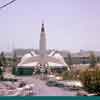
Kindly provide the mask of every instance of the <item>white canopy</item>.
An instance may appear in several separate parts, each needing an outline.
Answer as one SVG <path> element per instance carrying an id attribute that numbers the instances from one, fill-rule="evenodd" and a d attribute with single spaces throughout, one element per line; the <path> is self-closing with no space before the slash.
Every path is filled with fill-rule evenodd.
<path id="1" fill-rule="evenodd" d="M 35 55 L 35 53 L 31 52 L 31 53 L 29 53 L 23 56 L 20 63 L 16 66 L 21 67 L 37 67 L 39 63 L 41 63 L 42 58 L 38 55 Z M 60 68 L 67 67 L 68 69 L 68 66 L 65 62 L 63 58 L 59 53 L 55 53 L 55 55 L 54 56 L 50 56 L 48 55 L 44 57 L 46 58 L 42 61 L 46 62 L 47 66 L 49 67 L 49 66 L 53 68 L 57 67 Z M 31 54 L 32 53 L 33 53 L 33 55 Z"/>

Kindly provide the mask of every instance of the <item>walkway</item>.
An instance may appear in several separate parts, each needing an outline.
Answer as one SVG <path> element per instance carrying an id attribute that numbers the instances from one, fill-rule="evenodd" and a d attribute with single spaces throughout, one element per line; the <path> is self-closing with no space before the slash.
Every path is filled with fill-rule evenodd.
<path id="1" fill-rule="evenodd" d="M 35 77 L 31 78 L 33 77 L 21 77 L 22 79 L 29 83 L 34 83 L 35 86 L 33 91 L 35 92 L 35 96 L 75 96 L 76 95 L 76 91 L 74 91 L 64 90 L 63 88 L 53 87 L 48 87 L 45 83 L 45 81 L 43 81 Z"/>

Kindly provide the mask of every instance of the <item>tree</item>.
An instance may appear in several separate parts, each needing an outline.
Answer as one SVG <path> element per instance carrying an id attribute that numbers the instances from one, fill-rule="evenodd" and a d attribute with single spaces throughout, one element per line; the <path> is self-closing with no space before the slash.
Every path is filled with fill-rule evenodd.
<path id="1" fill-rule="evenodd" d="M 95 92 L 96 93 L 100 93 L 100 68 L 95 68 L 91 69 L 90 68 L 86 69 L 86 70 L 81 72 L 80 75 L 80 79 L 83 84 L 84 88 L 85 89 L 89 92 L 94 93 Z"/>
<path id="2" fill-rule="evenodd" d="M 0 54 L 0 79 L 3 80 L 3 71 L 4 71 L 4 69 L 7 66 L 7 63 L 6 63 L 6 58 L 5 58 L 4 52 L 1 52 L 1 54 Z M 3 67 L 1 68 L 1 67 Z M 3 69 L 2 68 L 3 68 Z"/>
<path id="3" fill-rule="evenodd" d="M 68 58 L 68 64 L 71 70 L 72 60 L 71 53 L 70 52 L 67 54 Z"/>
<path id="4" fill-rule="evenodd" d="M 16 72 L 17 59 L 17 56 L 15 50 L 13 53 L 13 65 L 12 74 L 15 74 Z"/>
<path id="5" fill-rule="evenodd" d="M 64 71 L 62 74 L 63 80 L 73 80 L 73 74 L 72 73 L 68 71 Z"/>
<path id="6" fill-rule="evenodd" d="M 2 75 L 2 71 L 3 72 L 1 67 L 0 70 L 0 75 Z"/>
<path id="7" fill-rule="evenodd" d="M 13 54 L 13 66 L 16 66 L 17 62 L 17 58 L 16 51 L 14 51 Z"/>
<path id="8" fill-rule="evenodd" d="M 0 59 L 0 66 L 2 66 L 1 57 Z"/>
<path id="9" fill-rule="evenodd" d="M 12 69 L 12 74 L 16 74 L 16 68 L 15 65 Z"/>
<path id="10" fill-rule="evenodd" d="M 7 66 L 6 59 L 4 53 L 5 52 L 1 52 L 0 57 L 0 62 L 1 66 L 6 67 Z"/>
<path id="11" fill-rule="evenodd" d="M 90 52 L 90 66 L 91 68 L 95 67 L 95 66 L 97 62 L 97 60 L 94 52 Z"/>

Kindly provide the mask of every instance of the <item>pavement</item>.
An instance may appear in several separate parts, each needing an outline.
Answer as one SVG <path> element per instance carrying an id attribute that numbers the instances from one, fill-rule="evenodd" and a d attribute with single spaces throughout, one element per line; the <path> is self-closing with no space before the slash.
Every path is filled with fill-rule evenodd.
<path id="1" fill-rule="evenodd" d="M 50 87 L 46 85 L 46 81 L 45 80 L 41 80 L 40 77 L 41 76 L 27 76 L 23 77 L 15 77 L 20 81 L 16 82 L 0 82 L 0 95 L 3 96 L 18 96 L 16 95 L 23 96 L 27 96 L 25 95 L 30 96 L 76 96 L 77 92 L 78 91 L 72 91 L 62 88 L 54 87 Z M 25 89 L 18 88 L 19 84 L 23 81 L 25 82 L 28 87 L 30 84 L 34 86 L 30 89 L 26 88 L 27 89 L 23 88 Z M 31 94 L 29 93 L 30 91 L 31 93 Z"/>
<path id="2" fill-rule="evenodd" d="M 35 83 L 33 84 L 35 85 L 33 89 L 33 90 L 35 94 L 35 96 L 76 96 L 77 91 L 70 91 L 66 89 L 66 90 L 62 88 L 54 87 L 49 87 L 46 85 L 46 81 L 42 80 L 41 80 L 37 77 L 33 77 L 35 76 L 31 77 L 24 77 L 20 78 L 22 77 L 19 78 L 22 79 L 29 84 Z"/>

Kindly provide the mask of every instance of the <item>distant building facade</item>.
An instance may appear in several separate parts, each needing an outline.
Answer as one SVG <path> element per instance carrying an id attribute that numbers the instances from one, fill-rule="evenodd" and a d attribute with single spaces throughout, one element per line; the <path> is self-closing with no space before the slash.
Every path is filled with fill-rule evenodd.
<path id="1" fill-rule="evenodd" d="M 70 52 L 71 56 L 72 64 L 89 64 L 90 62 L 90 51 L 83 51 L 85 52 L 71 53 Z M 37 49 L 16 49 L 11 53 L 5 53 L 6 58 L 13 58 L 13 52 L 17 52 L 16 53 L 17 58 L 19 58 L 19 60 L 27 53 L 29 53 L 33 50 L 34 51 L 38 54 L 39 53 Z M 69 61 L 68 56 L 69 51 L 66 50 L 62 51 L 64 50 L 60 51 L 62 50 L 58 51 L 60 50 L 55 50 L 58 52 L 63 56 L 66 63 L 70 62 Z M 94 51 L 96 58 L 98 63 L 100 63 L 100 52 L 98 51 L 99 52 Z M 52 51 L 54 50 L 48 50 L 47 53 L 51 52 Z"/>

